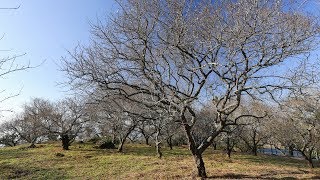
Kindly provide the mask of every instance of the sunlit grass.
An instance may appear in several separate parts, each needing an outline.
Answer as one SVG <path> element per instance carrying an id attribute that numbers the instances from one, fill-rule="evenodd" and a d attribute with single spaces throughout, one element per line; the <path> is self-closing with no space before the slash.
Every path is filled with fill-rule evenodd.
<path id="1" fill-rule="evenodd" d="M 172 150 L 163 147 L 164 157 L 161 159 L 157 159 L 154 147 L 137 144 L 129 144 L 125 146 L 124 153 L 117 153 L 116 150 L 101 150 L 95 149 L 89 144 L 76 144 L 72 146 L 70 151 L 63 151 L 58 143 L 51 144 L 43 144 L 34 149 L 29 149 L 22 146 L 0 149 L 0 179 L 156 179 L 193 179 L 195 172 L 193 159 L 187 148 L 180 147 L 176 147 Z M 208 149 L 204 156 L 208 176 L 215 178 L 246 178 L 250 179 L 255 178 L 269 178 L 274 179 L 289 178 L 304 178 L 308 179 L 313 178 L 320 178 L 320 168 L 310 169 L 305 161 L 295 159 L 262 155 L 257 156 L 235 153 L 230 160 L 219 151 L 215 151 Z M 55 153 L 63 153 L 65 157 L 57 157 Z"/>

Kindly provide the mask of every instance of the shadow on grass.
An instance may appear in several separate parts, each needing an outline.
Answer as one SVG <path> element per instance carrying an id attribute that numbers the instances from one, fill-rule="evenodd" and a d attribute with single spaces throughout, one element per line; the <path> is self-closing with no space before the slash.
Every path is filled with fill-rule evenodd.
<path id="1" fill-rule="evenodd" d="M 247 161 L 260 164 L 266 164 L 264 165 L 270 164 L 284 166 L 293 167 L 304 168 L 308 167 L 308 166 L 307 162 L 303 159 L 294 159 L 289 157 L 285 157 L 269 155 L 260 155 L 256 156 L 250 155 L 239 155 L 241 156 L 236 156 L 236 159 L 244 160 Z"/>
<path id="2" fill-rule="evenodd" d="M 140 156 L 156 156 L 156 148 L 154 145 L 136 144 L 125 144 L 123 148 L 123 152 L 120 153 L 121 154 L 133 155 Z M 107 153 L 114 154 L 114 153 L 118 153 L 120 152 L 117 152 L 117 148 L 115 149 L 100 149 L 95 147 L 95 144 L 91 143 L 84 143 L 80 144 L 74 144 L 71 146 L 69 151 L 76 151 L 97 153 L 102 153 L 103 156 Z M 162 147 L 161 150 L 164 156 L 190 156 L 191 154 L 189 150 L 187 148 L 174 146 L 172 150 L 171 150 L 167 147 Z"/>
<path id="3" fill-rule="evenodd" d="M 31 179 L 35 178 L 48 179 L 66 179 L 67 177 L 64 171 L 60 171 L 55 169 L 47 169 L 31 167 L 22 167 L 11 165 L 6 164 L 2 164 L 1 166 L 0 164 L 0 178 L 3 179 Z"/>
<path id="4" fill-rule="evenodd" d="M 268 176 L 270 175 L 275 175 L 273 174 L 268 174 L 264 175 L 252 176 L 244 174 L 240 174 L 228 173 L 228 174 L 213 176 L 208 177 L 208 179 L 262 179 L 285 180 L 295 180 L 299 178 L 288 176 L 279 178 L 273 177 Z M 315 177 L 311 177 L 311 179 L 319 179 L 320 177 L 320 176 L 313 176 Z M 308 179 L 310 179 L 309 177 Z"/>
<path id="5" fill-rule="evenodd" d="M 0 152 L 0 160 L 3 159 L 11 159 L 15 158 L 13 159 L 28 157 L 31 153 L 24 149 L 1 149 Z"/>
<path id="6" fill-rule="evenodd" d="M 155 146 L 151 146 L 141 145 L 137 147 L 129 146 L 125 147 L 123 153 L 126 154 L 134 155 L 139 156 L 157 156 L 156 152 L 156 148 Z M 176 156 L 174 157 L 181 156 L 190 156 L 191 154 L 187 149 L 179 147 L 174 147 L 171 151 L 170 149 L 166 147 L 162 147 L 161 150 L 163 154 L 164 157 L 169 157 Z"/>

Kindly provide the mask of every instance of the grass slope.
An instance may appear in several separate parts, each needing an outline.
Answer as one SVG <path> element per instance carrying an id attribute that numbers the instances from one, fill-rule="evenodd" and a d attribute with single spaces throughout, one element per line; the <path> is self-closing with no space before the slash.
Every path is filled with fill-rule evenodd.
<path id="1" fill-rule="evenodd" d="M 59 144 L 43 144 L 34 149 L 29 149 L 22 146 L 11 148 L 4 148 L 0 149 L 0 179 L 195 179 L 195 171 L 193 159 L 188 149 L 181 147 L 175 147 L 173 151 L 163 147 L 164 155 L 163 159 L 156 158 L 154 148 L 148 146 L 136 144 L 129 144 L 124 147 L 124 153 L 117 153 L 116 150 L 99 150 L 92 148 L 92 145 L 77 144 L 72 146 L 70 151 L 62 151 Z M 320 168 L 309 169 L 305 161 L 282 157 L 278 157 L 263 155 L 256 156 L 234 153 L 230 161 L 225 155 L 220 152 L 213 152 L 210 148 L 204 155 L 207 172 L 210 178 L 247 179 L 320 179 Z M 64 153 L 65 157 L 56 157 L 55 153 Z"/>

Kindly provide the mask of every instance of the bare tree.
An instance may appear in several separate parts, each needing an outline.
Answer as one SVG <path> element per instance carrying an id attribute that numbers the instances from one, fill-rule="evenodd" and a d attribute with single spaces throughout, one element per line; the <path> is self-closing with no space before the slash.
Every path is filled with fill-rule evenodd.
<path id="1" fill-rule="evenodd" d="M 240 134 L 242 133 L 243 127 L 244 126 L 236 126 L 234 127 L 230 126 L 226 128 L 226 132 L 221 134 L 222 138 L 222 140 L 225 144 L 225 149 L 227 153 L 229 159 L 230 157 L 231 159 L 231 154 L 233 150 L 234 152 L 234 148 L 240 141 Z"/>
<path id="2" fill-rule="evenodd" d="M 89 120 L 86 116 L 86 110 L 85 112 L 86 107 L 84 103 L 79 100 L 70 98 L 67 98 L 63 100 L 54 104 L 54 108 L 53 113 L 46 117 L 46 121 L 43 122 L 44 126 L 48 131 L 49 133 L 53 133 L 59 135 L 61 140 L 63 149 L 65 150 L 69 150 L 69 147 L 78 135 L 84 128 L 86 124 Z"/>
<path id="3" fill-rule="evenodd" d="M 173 140 L 175 136 L 179 133 L 180 129 L 180 124 L 178 124 L 178 123 L 171 120 L 172 119 L 167 119 L 167 123 L 165 125 L 163 129 L 163 136 L 165 137 L 168 147 L 169 145 L 170 150 L 174 149 L 173 148 Z"/>
<path id="4" fill-rule="evenodd" d="M 101 132 L 104 136 L 111 134 L 113 143 L 115 143 L 115 139 L 118 138 L 119 141 L 118 152 L 123 152 L 123 146 L 129 136 L 138 126 L 142 120 L 141 115 L 136 112 L 140 112 L 140 108 L 139 108 L 138 104 L 131 102 L 125 101 L 117 96 L 113 97 L 105 98 L 105 97 L 100 99 L 97 104 L 99 121 L 99 125 Z"/>
<path id="5" fill-rule="evenodd" d="M 145 140 L 145 144 L 148 145 L 150 145 L 149 140 L 155 132 L 154 128 L 151 125 L 149 121 L 142 121 L 137 128 L 139 129 L 137 130 L 141 133 Z"/>
<path id="6" fill-rule="evenodd" d="M 19 115 L 9 124 L 11 125 L 9 130 L 12 130 L 18 134 L 21 139 L 29 143 L 30 143 L 30 148 L 34 148 L 36 147 L 35 143 L 37 143 L 40 137 L 44 136 L 44 131 L 43 131 L 39 121 L 32 116 L 24 115 Z"/>
<path id="7" fill-rule="evenodd" d="M 317 93 L 313 95 L 308 97 L 304 96 L 300 97 L 290 98 L 283 104 L 282 109 L 282 113 L 279 113 L 281 118 L 278 121 L 276 125 L 278 127 L 274 127 L 275 137 L 278 141 L 278 143 L 282 143 L 283 146 L 288 146 L 293 149 L 300 152 L 307 161 L 313 169 L 314 165 L 312 160 L 315 155 L 314 155 L 320 146 L 319 137 L 320 124 L 319 117 L 320 112 L 319 105 L 319 97 Z M 290 134 L 290 136 L 287 135 Z"/>
<path id="8" fill-rule="evenodd" d="M 169 1 L 157 0 L 153 1 L 141 0 L 124 0 L 119 2 L 120 9 L 105 25 L 102 21 L 92 28 L 93 41 L 90 46 L 77 48 L 74 52 L 70 52 L 71 58 L 64 58 L 64 70 L 70 79 L 71 83 L 75 89 L 89 91 L 96 87 L 110 96 L 115 95 L 132 102 L 148 107 L 155 106 L 179 117 L 179 121 L 183 127 L 198 170 L 198 176 L 207 177 L 202 156 L 203 152 L 213 143 L 215 137 L 219 135 L 227 126 L 236 125 L 241 118 L 253 116 L 249 114 L 240 114 L 234 117 L 234 112 L 238 109 L 244 96 L 249 96 L 253 98 L 276 97 L 275 91 L 291 86 L 283 80 L 283 71 L 277 71 L 277 68 L 293 57 L 309 52 L 314 46 L 319 27 L 314 17 L 306 15 L 302 12 L 297 13 L 292 5 L 280 0 L 264 0 L 260 1 L 244 0 L 234 1 L 230 0 L 213 2 L 202 0 L 198 1 L 186 0 Z M 195 141 L 193 134 L 193 128 L 197 121 L 196 115 L 197 103 L 201 101 L 207 101 L 214 100 L 214 115 L 211 120 L 215 126 L 205 140 L 198 145 Z"/>
<path id="9" fill-rule="evenodd" d="M 8 121 L 3 123 L 0 126 L 0 144 L 2 144 L 6 146 L 15 146 L 19 143 L 20 139 L 20 138 L 17 132 L 16 132 L 9 127 L 11 127 L 10 123 L 12 122 Z"/>
<path id="10" fill-rule="evenodd" d="M 66 98 L 63 100 L 53 103 L 49 101 L 44 99 L 37 98 L 33 100 L 31 106 L 26 106 L 26 109 L 29 115 L 32 115 L 34 121 L 37 125 L 41 127 L 47 136 L 51 135 L 55 135 L 59 136 L 62 142 L 62 146 L 64 150 L 68 150 L 70 145 L 85 126 L 88 120 L 85 116 L 86 114 L 84 101 L 81 102 L 80 100 L 71 98 Z"/>
<path id="11" fill-rule="evenodd" d="M 270 120 L 269 116 L 273 115 L 270 109 L 272 108 L 260 102 L 252 101 L 250 102 L 244 103 L 240 109 L 240 110 L 245 112 L 246 114 L 250 114 L 255 115 L 255 116 L 244 118 L 242 121 L 243 125 L 241 134 L 239 134 L 239 136 L 244 143 L 247 148 L 247 151 L 250 151 L 253 155 L 257 156 L 258 148 L 263 147 L 268 141 L 271 136 L 270 130 L 268 125 Z"/>
<path id="12" fill-rule="evenodd" d="M 47 101 L 38 98 L 34 98 L 28 103 L 24 104 L 23 109 L 23 111 L 10 121 L 8 121 L 5 127 L 7 131 L 11 131 L 16 133 L 21 139 L 31 144 L 29 147 L 33 148 L 36 147 L 35 145 L 41 137 L 48 135 L 46 131 L 43 127 L 42 121 L 44 118 L 43 114 L 49 112 L 44 110 L 48 110 Z"/>

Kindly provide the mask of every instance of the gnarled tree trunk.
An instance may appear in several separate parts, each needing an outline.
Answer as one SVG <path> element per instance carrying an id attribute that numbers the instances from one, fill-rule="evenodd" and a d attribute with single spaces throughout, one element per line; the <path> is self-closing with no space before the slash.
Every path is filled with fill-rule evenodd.
<path id="1" fill-rule="evenodd" d="M 202 156 L 202 154 L 201 153 L 197 153 L 193 155 L 194 157 L 195 162 L 197 167 L 197 173 L 199 177 L 206 178 L 207 176 L 204 163 Z"/>
<path id="2" fill-rule="evenodd" d="M 185 132 L 189 142 L 189 148 L 194 158 L 196 164 L 197 170 L 197 174 L 199 177 L 206 178 L 207 176 L 205 168 L 205 165 L 202 157 L 202 153 L 197 149 L 195 142 L 191 133 L 191 127 L 187 124 L 184 125 Z"/>

